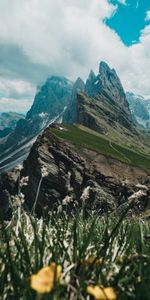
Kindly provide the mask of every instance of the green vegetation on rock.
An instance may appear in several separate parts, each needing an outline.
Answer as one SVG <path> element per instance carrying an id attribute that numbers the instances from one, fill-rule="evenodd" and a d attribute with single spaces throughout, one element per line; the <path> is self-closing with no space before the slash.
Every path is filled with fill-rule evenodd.
<path id="1" fill-rule="evenodd" d="M 93 150 L 110 157 L 123 161 L 123 162 L 131 164 L 131 165 L 150 170 L 150 158 L 147 156 L 139 152 L 135 152 L 128 148 L 126 148 L 120 145 L 113 142 L 106 136 L 96 134 L 83 130 L 77 126 L 73 125 L 69 125 L 71 126 L 66 126 L 65 125 L 64 130 L 60 130 L 57 128 L 53 128 L 52 131 L 59 137 L 63 139 L 86 148 Z"/>

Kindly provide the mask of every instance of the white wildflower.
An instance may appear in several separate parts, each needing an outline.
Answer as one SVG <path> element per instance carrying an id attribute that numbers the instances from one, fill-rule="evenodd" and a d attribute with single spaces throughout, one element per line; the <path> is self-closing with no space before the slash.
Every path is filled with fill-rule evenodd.
<path id="1" fill-rule="evenodd" d="M 83 204 L 85 204 L 85 203 L 89 198 L 90 186 L 89 186 L 84 189 L 80 199 L 82 200 Z"/>
<path id="2" fill-rule="evenodd" d="M 63 200 L 62 203 L 62 205 L 66 205 L 72 202 L 72 197 L 67 195 Z"/>
<path id="3" fill-rule="evenodd" d="M 129 200 L 137 200 L 143 196 L 144 196 L 148 195 L 146 193 L 146 191 L 140 190 L 137 192 L 136 192 L 129 197 Z"/>
<path id="4" fill-rule="evenodd" d="M 138 183 L 136 186 L 136 188 L 138 188 L 142 190 L 148 190 L 148 187 L 144 185 Z"/>
<path id="5" fill-rule="evenodd" d="M 20 187 L 25 186 L 27 186 L 29 181 L 29 176 L 25 176 L 27 177 L 22 177 L 20 180 Z"/>
<path id="6" fill-rule="evenodd" d="M 23 169 L 23 165 L 20 164 L 16 166 L 16 170 L 19 171 L 21 171 Z"/>

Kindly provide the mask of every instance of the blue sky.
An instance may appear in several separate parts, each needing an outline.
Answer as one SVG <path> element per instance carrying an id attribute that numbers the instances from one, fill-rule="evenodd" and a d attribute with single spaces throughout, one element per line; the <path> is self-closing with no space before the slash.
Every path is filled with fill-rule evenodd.
<path id="1" fill-rule="evenodd" d="M 146 20 L 146 13 L 150 8 L 150 0 L 125 0 L 127 1 L 110 0 L 109 2 L 115 5 L 118 5 L 118 8 L 114 14 L 111 18 L 105 20 L 105 22 L 110 28 L 115 30 L 118 34 L 124 43 L 125 45 L 129 46 L 133 44 L 134 43 L 138 43 L 140 38 L 141 32 L 141 30 L 145 28 L 146 25 L 150 24 L 150 20 Z"/>

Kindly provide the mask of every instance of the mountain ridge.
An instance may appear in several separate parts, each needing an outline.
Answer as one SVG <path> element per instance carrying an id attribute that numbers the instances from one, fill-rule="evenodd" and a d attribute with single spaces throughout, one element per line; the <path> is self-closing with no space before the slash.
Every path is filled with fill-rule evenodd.
<path id="1" fill-rule="evenodd" d="M 38 88 L 33 104 L 25 119 L 19 121 L 14 132 L 6 139 L 5 143 L 0 145 L 0 169 L 5 170 L 5 162 L 8 168 L 10 162 L 12 166 L 13 158 L 15 158 L 17 162 L 22 160 L 21 156 L 28 155 L 29 150 L 38 134 L 51 123 L 60 121 L 69 124 L 78 123 L 95 130 L 101 134 L 108 135 L 110 140 L 114 141 L 117 140 L 120 144 L 128 142 L 127 143 L 129 147 L 133 147 L 135 143 L 135 148 L 139 149 L 139 145 L 138 141 L 140 134 L 131 115 L 125 93 L 119 78 L 114 69 L 110 69 L 108 65 L 104 62 L 101 62 L 99 66 L 99 72 L 96 76 L 92 70 L 85 84 L 79 76 L 74 83 L 63 77 L 56 76 L 52 76 L 47 79 L 45 83 Z M 145 136 L 142 136 L 145 145 L 143 145 L 145 153 L 148 153 L 148 147 Z M 11 157 L 11 152 L 15 153 L 18 151 L 12 158 L 8 158 L 8 152 Z"/>

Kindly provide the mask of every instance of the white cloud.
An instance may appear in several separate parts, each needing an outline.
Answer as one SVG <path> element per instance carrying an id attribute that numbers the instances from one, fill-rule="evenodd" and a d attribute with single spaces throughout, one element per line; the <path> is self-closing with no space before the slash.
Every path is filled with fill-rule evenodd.
<path id="1" fill-rule="evenodd" d="M 0 112 L 6 112 L 15 111 L 21 113 L 26 113 L 31 104 L 31 100 L 27 99 L 25 99 L 22 101 L 20 101 L 16 99 L 12 98 L 11 98 L 4 97 L 0 98 L 0 109 L 1 107 L 3 108 Z"/>
<path id="2" fill-rule="evenodd" d="M 29 87 L 30 81 L 34 86 L 41 81 L 45 81 L 46 77 L 55 74 L 62 75 L 74 79 L 79 76 L 86 78 L 90 69 L 98 70 L 98 65 L 100 60 L 105 60 L 117 71 L 126 89 L 146 96 L 150 95 L 150 86 L 148 81 L 150 77 L 150 56 L 149 52 L 150 46 L 150 34 L 148 25 L 141 34 L 141 39 L 139 44 L 135 44 L 130 47 L 125 46 L 117 34 L 103 23 L 104 18 L 112 16 L 115 12 L 118 6 L 113 6 L 105 0 L 35 0 L 0 0 L 0 43 L 5 45 L 5 59 L 0 63 L 4 66 L 0 71 L 0 75 L 3 76 L 3 80 L 17 80 L 24 81 L 24 86 L 28 86 L 30 91 L 29 94 L 34 96 L 34 87 Z M 26 90 L 16 84 L 18 95 L 24 94 Z M 20 52 L 16 52 L 6 51 L 9 45 L 20 50 Z M 10 93 L 5 95 L 10 99 Z M 126 1 L 120 0 L 125 5 Z M 13 91 L 11 85 L 9 91 Z M 15 81 L 13 81 L 13 86 L 15 85 Z"/>
<path id="3" fill-rule="evenodd" d="M 146 13 L 145 21 L 150 21 L 150 11 L 149 9 Z"/>
<path id="4" fill-rule="evenodd" d="M 5 95 L 5 97 L 7 97 L 11 98 L 16 97 L 18 99 L 22 98 L 29 97 L 35 92 L 35 88 L 29 83 L 21 80 L 12 80 L 1 78 L 0 79 L 0 96 Z"/>
<path id="5" fill-rule="evenodd" d="M 0 112 L 9 111 L 26 112 L 31 105 L 33 101 L 33 96 L 35 92 L 35 87 L 29 83 L 21 80 L 15 80 L 5 79 L 0 77 Z"/>

